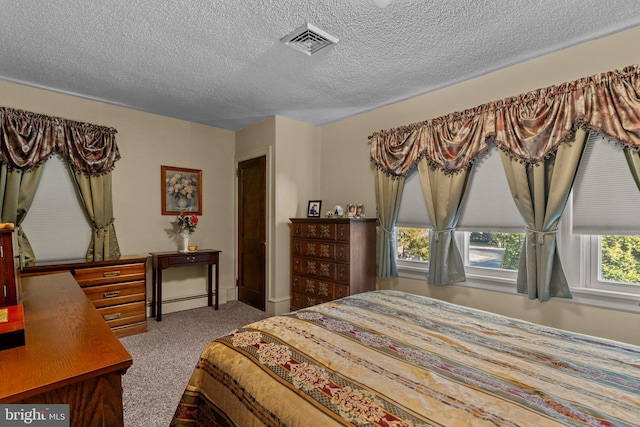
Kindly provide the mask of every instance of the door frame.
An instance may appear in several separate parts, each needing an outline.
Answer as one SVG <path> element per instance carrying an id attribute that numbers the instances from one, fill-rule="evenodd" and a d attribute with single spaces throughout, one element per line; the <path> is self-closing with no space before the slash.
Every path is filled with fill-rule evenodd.
<path id="1" fill-rule="evenodd" d="M 238 214 L 239 210 L 238 203 L 238 177 L 237 173 L 239 163 L 248 160 L 264 156 L 266 157 L 266 174 L 265 233 L 266 244 L 265 253 L 265 310 L 268 315 L 273 315 L 272 294 L 272 270 L 271 266 L 273 258 L 271 240 L 273 235 L 272 204 L 273 185 L 272 180 L 272 151 L 271 146 L 235 156 L 234 167 L 235 178 L 234 181 L 234 207 L 233 211 L 234 221 L 234 284 L 235 300 L 237 301 L 239 297 L 237 283 L 239 274 L 238 245 Z"/>

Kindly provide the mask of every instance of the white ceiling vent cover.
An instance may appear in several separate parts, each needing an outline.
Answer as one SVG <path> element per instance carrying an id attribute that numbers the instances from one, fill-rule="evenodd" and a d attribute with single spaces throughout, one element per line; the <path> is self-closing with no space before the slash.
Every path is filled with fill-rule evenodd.
<path id="1" fill-rule="evenodd" d="M 306 23 L 284 37 L 279 39 L 284 43 L 296 49 L 309 55 L 313 54 L 324 48 L 337 43 L 339 38 L 334 37 L 311 24 Z"/>

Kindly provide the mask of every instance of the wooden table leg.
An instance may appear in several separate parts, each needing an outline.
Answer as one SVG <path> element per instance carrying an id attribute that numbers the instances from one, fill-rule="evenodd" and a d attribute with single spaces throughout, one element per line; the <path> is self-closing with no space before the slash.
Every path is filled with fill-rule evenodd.
<path id="1" fill-rule="evenodd" d="M 157 290 L 156 281 L 156 268 L 152 268 L 152 291 L 151 312 L 151 317 L 155 317 L 156 315 L 156 288 Z"/>
<path id="2" fill-rule="evenodd" d="M 159 268 L 157 274 L 157 290 L 156 313 L 156 321 L 159 321 L 158 322 L 162 320 L 162 270 L 163 269 Z"/>
<path id="3" fill-rule="evenodd" d="M 208 303 L 207 301 L 208 306 L 212 306 L 212 264 L 208 264 L 207 267 L 208 272 L 207 277 L 207 293 Z"/>
<path id="4" fill-rule="evenodd" d="M 219 262 L 216 262 L 215 265 L 215 305 L 214 309 L 218 311 L 219 299 Z"/>

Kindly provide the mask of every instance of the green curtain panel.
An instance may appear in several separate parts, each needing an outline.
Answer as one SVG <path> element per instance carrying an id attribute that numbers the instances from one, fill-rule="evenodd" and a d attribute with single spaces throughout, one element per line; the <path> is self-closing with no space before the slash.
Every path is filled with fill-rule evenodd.
<path id="1" fill-rule="evenodd" d="M 459 172 L 455 174 L 449 174 L 437 168 L 432 167 L 427 160 L 424 159 L 418 163 L 418 171 L 422 189 L 428 212 L 433 228 L 430 234 L 428 283 L 440 286 L 466 280 L 463 261 L 454 238 L 454 232 L 458 222 L 460 213 L 460 207 L 471 176 L 471 168 Z"/>
<path id="2" fill-rule="evenodd" d="M 17 230 L 18 251 L 23 265 L 31 265 L 35 263 L 35 255 L 26 235 L 22 231 L 20 225 L 23 221 L 32 203 L 45 166 L 44 164 L 36 168 L 26 171 L 15 169 L 10 169 L 5 163 L 0 163 L 0 203 L 1 221 L 4 223 L 14 223 Z"/>
<path id="3" fill-rule="evenodd" d="M 640 190 L 640 150 L 635 150 L 627 146 L 628 147 L 624 147 L 624 151 L 625 157 L 629 166 L 630 171 L 639 190 Z"/>
<path id="4" fill-rule="evenodd" d="M 111 259 L 117 259 L 121 256 L 113 222 L 112 185 L 112 178 L 111 173 L 107 173 L 97 176 L 87 176 L 80 172 L 75 172 L 74 175 L 76 183 L 82 199 L 84 209 L 91 221 L 93 231 L 91 241 L 86 256 L 87 261 L 99 261 Z"/>
<path id="5" fill-rule="evenodd" d="M 556 235 L 558 223 L 566 205 L 587 139 L 587 132 L 578 130 L 573 141 L 562 144 L 554 155 L 537 165 L 524 164 L 515 160 L 501 151 L 501 156 L 507 179 L 514 201 L 526 224 L 525 239 L 520 257 L 517 281 L 517 292 L 527 294 L 530 299 L 546 301 L 553 297 L 571 298 L 569 286 L 560 261 Z"/>
<path id="6" fill-rule="evenodd" d="M 375 183 L 376 205 L 378 220 L 378 224 L 376 230 L 376 264 L 377 276 L 385 278 L 390 277 L 395 277 L 398 275 L 397 266 L 397 246 L 396 237 L 394 232 L 396 224 L 405 181 L 404 177 L 397 178 L 385 173 L 379 169 L 376 169 L 375 176 Z"/>

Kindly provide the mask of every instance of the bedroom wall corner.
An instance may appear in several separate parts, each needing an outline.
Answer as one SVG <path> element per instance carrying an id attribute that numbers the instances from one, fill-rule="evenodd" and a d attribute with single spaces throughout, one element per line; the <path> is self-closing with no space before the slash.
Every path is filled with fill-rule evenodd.
<path id="1" fill-rule="evenodd" d="M 113 175 L 113 197 L 115 224 L 121 252 L 127 255 L 147 256 L 149 252 L 177 250 L 177 242 L 170 232 L 175 217 L 161 214 L 161 193 L 160 166 L 165 165 L 197 169 L 203 172 L 203 214 L 192 240 L 197 246 L 222 250 L 220 261 L 220 303 L 226 302 L 227 289 L 234 287 L 233 268 L 234 262 L 232 233 L 227 225 L 233 222 L 233 169 L 234 132 L 190 122 L 147 113 L 128 108 L 4 81 L 0 81 L 0 94 L 3 106 L 115 128 L 118 132 L 116 136 L 122 159 L 117 162 Z M 171 268 L 163 274 L 164 313 L 197 307 L 206 306 L 206 268 Z M 147 265 L 147 301 L 151 300 L 151 284 L 150 261 Z"/>

